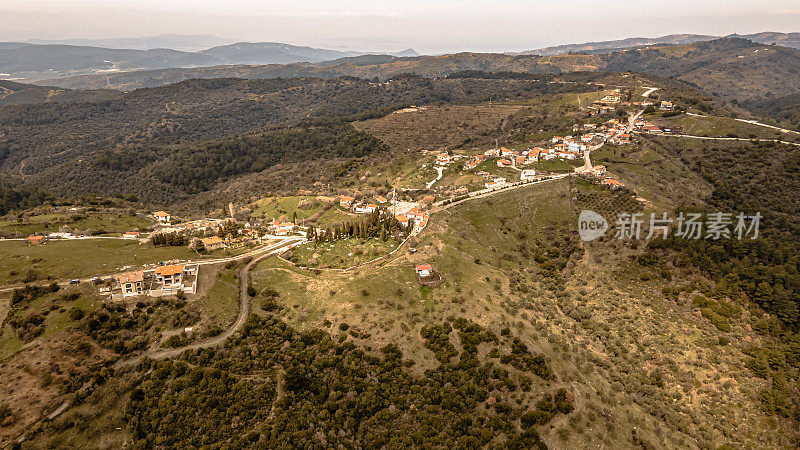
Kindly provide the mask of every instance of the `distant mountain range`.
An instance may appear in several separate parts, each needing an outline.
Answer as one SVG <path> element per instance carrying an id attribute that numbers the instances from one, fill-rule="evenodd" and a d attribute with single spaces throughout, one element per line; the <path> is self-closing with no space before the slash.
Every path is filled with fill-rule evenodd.
<path id="1" fill-rule="evenodd" d="M 492 72 L 562 73 L 580 71 L 644 72 L 663 77 L 673 77 L 695 85 L 705 92 L 716 95 L 723 99 L 747 102 L 763 98 L 780 97 L 800 92 L 800 50 L 785 47 L 759 44 L 740 38 L 723 38 L 680 45 L 657 45 L 603 54 L 566 54 L 555 56 L 494 54 L 486 53 L 462 53 L 434 56 L 399 57 L 387 55 L 352 56 L 324 62 L 259 65 L 227 65 L 191 68 L 178 68 L 81 76 L 58 79 L 42 80 L 40 84 L 76 89 L 117 89 L 127 91 L 144 87 L 155 87 L 195 78 L 237 78 L 254 79 L 312 77 L 327 79 L 345 76 L 385 80 L 398 75 L 408 73 L 426 77 L 442 77 L 464 70 Z"/>
<path id="2" fill-rule="evenodd" d="M 639 37 L 616 40 L 571 44 L 548 47 L 511 54 L 524 55 L 536 55 L 549 56 L 573 53 L 600 54 L 640 47 L 655 45 L 680 45 L 713 40 L 721 38 L 722 36 L 687 34 L 673 34 L 654 38 L 645 38 Z M 748 39 L 756 43 L 768 45 L 773 44 L 793 48 L 800 49 L 800 33 L 763 32 L 744 35 L 733 34 L 724 37 Z"/>
<path id="3" fill-rule="evenodd" d="M 242 42 L 217 46 L 194 52 L 163 48 L 154 48 L 145 50 L 124 48 L 110 48 L 79 45 L 2 42 L 0 46 L 0 78 L 26 82 L 33 82 L 45 79 L 91 74 L 107 75 L 117 72 L 178 68 L 204 67 L 222 65 L 250 65 L 287 64 L 303 62 L 313 63 L 366 54 L 362 52 L 348 52 L 269 42 L 252 43 Z M 186 43 L 189 36 L 174 35 L 170 41 L 174 44 Z M 149 38 L 141 38 L 145 41 L 132 40 L 127 44 L 145 46 Z M 418 55 L 412 48 L 398 53 L 404 56 Z M 217 39 L 212 36 L 201 37 L 201 39 Z"/>
<path id="4" fill-rule="evenodd" d="M 196 35 L 164 34 L 154 36 L 126 38 L 86 39 L 69 39 L 57 40 L 33 39 L 25 41 L 25 43 L 48 45 L 64 45 L 98 47 L 114 49 L 146 50 L 155 49 L 168 49 L 192 52 L 233 43 L 237 40 L 226 39 L 211 35 Z"/>

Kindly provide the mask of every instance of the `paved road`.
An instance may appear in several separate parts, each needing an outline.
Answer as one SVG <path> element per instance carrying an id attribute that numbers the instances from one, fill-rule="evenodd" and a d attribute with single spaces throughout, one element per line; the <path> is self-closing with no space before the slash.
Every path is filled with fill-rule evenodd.
<path id="1" fill-rule="evenodd" d="M 240 274 L 240 282 L 239 311 L 237 317 L 232 326 L 218 336 L 182 347 L 173 349 L 157 350 L 149 350 L 140 355 L 127 359 L 118 361 L 114 365 L 114 370 L 135 365 L 144 357 L 156 360 L 175 357 L 188 350 L 216 347 L 222 344 L 231 336 L 242 328 L 246 321 L 250 311 L 250 300 L 246 290 L 249 285 L 249 271 L 258 263 L 264 259 L 284 251 L 288 248 L 305 242 L 305 238 L 294 237 L 288 238 L 277 244 L 266 247 L 260 250 L 256 257 L 243 268 Z M 68 409 L 71 405 L 70 401 L 66 400 L 45 417 L 49 420 L 53 420 Z M 78 390 L 85 390 L 91 386 L 91 382 L 87 382 Z M 15 440 L 21 443 L 25 438 L 25 432 Z M 42 420 L 40 420 L 28 427 L 30 429 Z M 240 255 L 235 259 L 241 259 Z"/>
<path id="2" fill-rule="evenodd" d="M 143 357 L 147 357 L 155 360 L 175 357 L 188 350 L 214 347 L 220 345 L 231 336 L 235 333 L 240 330 L 246 321 L 250 311 L 250 300 L 247 294 L 247 288 L 249 285 L 249 272 L 256 264 L 265 259 L 276 254 L 281 253 L 291 247 L 306 241 L 303 237 L 294 239 L 288 239 L 275 246 L 271 246 L 271 250 L 266 253 L 261 253 L 249 262 L 242 270 L 240 274 L 240 288 L 239 311 L 237 317 L 232 326 L 222 333 L 209 339 L 178 348 L 159 350 L 152 350 L 145 352 L 141 355 L 125 360 L 118 361 L 113 367 L 118 368 L 134 365 Z"/>
<path id="3" fill-rule="evenodd" d="M 426 184 L 426 189 L 430 189 L 434 184 L 442 178 L 444 168 L 440 166 L 436 166 L 435 169 L 436 170 L 438 174 L 436 178 Z"/>
<path id="4" fill-rule="evenodd" d="M 655 91 L 659 89 L 660 88 L 654 87 L 644 87 L 648 90 L 642 94 L 642 97 L 649 97 L 650 94 Z"/>
<path id="5" fill-rule="evenodd" d="M 507 185 L 504 187 L 492 189 L 485 189 L 478 191 L 471 192 L 468 197 L 457 201 L 446 204 L 442 201 L 433 204 L 432 214 L 439 211 L 445 210 L 470 200 L 487 197 L 493 195 L 503 192 L 505 192 L 523 187 L 561 179 L 566 178 L 572 174 L 560 174 L 551 176 L 530 182 L 519 182 L 516 184 Z"/>
<path id="6" fill-rule="evenodd" d="M 758 121 L 754 120 L 738 119 L 738 118 L 734 120 L 741 122 L 772 129 L 779 131 L 783 133 L 787 133 L 800 134 L 800 132 L 783 128 L 778 127 L 762 123 Z"/>
<path id="7" fill-rule="evenodd" d="M 297 239 L 296 237 L 275 237 L 281 241 L 279 242 L 265 245 L 241 254 L 228 257 L 199 260 L 192 260 L 181 263 L 188 264 L 207 265 L 216 264 L 239 260 L 250 257 L 256 256 L 262 253 L 267 252 L 281 245 L 288 240 Z M 105 280 L 113 277 L 116 274 L 106 274 L 95 276 L 79 278 L 74 278 L 82 283 L 90 282 L 95 278 Z M 40 285 L 45 286 L 55 281 L 59 286 L 64 287 L 69 286 L 71 280 L 66 279 L 62 280 L 49 280 L 46 282 L 28 284 L 31 285 Z M 24 288 L 27 284 L 17 284 L 0 287 L 0 293 L 4 293 L 11 292 L 16 289 Z"/>
<path id="8" fill-rule="evenodd" d="M 757 139 L 747 138 L 725 137 L 712 137 L 692 135 L 670 133 L 668 134 L 653 134 L 650 136 L 672 137 L 687 138 L 703 140 L 712 140 L 731 141 L 762 142 L 780 143 L 783 144 L 796 146 L 800 147 L 800 143 L 785 141 L 777 139 Z"/>

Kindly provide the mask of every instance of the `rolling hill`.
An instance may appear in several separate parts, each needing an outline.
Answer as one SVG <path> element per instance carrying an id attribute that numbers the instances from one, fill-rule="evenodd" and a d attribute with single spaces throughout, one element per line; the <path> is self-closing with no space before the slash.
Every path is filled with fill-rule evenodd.
<path id="1" fill-rule="evenodd" d="M 646 38 L 640 37 L 606 41 L 602 41 L 573 44 L 559 45 L 521 52 L 518 54 L 532 54 L 548 56 L 574 52 L 579 53 L 595 54 L 608 53 L 639 47 L 668 44 L 673 45 L 681 45 L 704 41 L 716 40 L 722 37 L 720 36 L 689 34 L 674 34 L 653 38 Z M 769 45 L 773 44 L 793 48 L 800 49 L 800 33 L 764 32 L 760 33 L 740 35 L 735 33 L 724 37 L 729 38 L 743 38 L 757 43 Z"/>
<path id="2" fill-rule="evenodd" d="M 215 78 L 219 77 L 264 78 L 310 76 L 324 78 L 343 76 L 386 79 L 406 72 L 428 77 L 442 77 L 461 70 L 476 70 L 492 72 L 505 71 L 536 73 L 562 73 L 580 71 L 629 71 L 649 73 L 662 77 L 673 77 L 697 86 L 706 93 L 715 95 L 724 100 L 742 102 L 763 98 L 790 95 L 800 91 L 800 50 L 785 47 L 759 44 L 740 38 L 725 38 L 682 45 L 666 45 L 620 51 L 602 55 L 568 54 L 553 56 L 462 53 L 437 56 L 395 57 L 383 55 L 351 57 L 314 64 L 304 63 L 259 66 L 247 65 L 236 65 L 183 69 L 170 69 L 75 77 L 47 80 L 42 83 L 77 89 L 99 89 L 106 88 L 126 90 L 168 84 L 191 78 Z"/>
<path id="3" fill-rule="evenodd" d="M 491 98 L 527 98 L 549 91 L 594 90 L 594 86 L 544 83 L 533 85 L 527 80 L 431 79 L 411 77 L 380 83 L 349 77 L 328 80 L 307 78 L 256 80 L 226 79 L 202 80 L 196 79 L 157 88 L 137 90 L 100 101 L 41 103 L 0 107 L 0 172 L 4 178 L 39 187 L 58 196 L 105 195 L 116 193 L 135 194 L 145 202 L 178 204 L 195 194 L 208 191 L 229 178 L 260 172 L 275 165 L 301 163 L 313 160 L 329 161 L 355 158 L 383 148 L 369 135 L 351 128 L 349 121 L 387 113 L 406 105 L 442 102 L 477 101 Z M 329 168 L 339 164 L 330 162 L 326 175 L 336 174 Z M 93 94 L 77 92 L 76 96 Z"/>
<path id="4" fill-rule="evenodd" d="M 201 67 L 236 64 L 285 64 L 303 62 L 313 63 L 364 54 L 360 52 L 346 52 L 271 42 L 242 42 L 208 48 L 197 53 L 164 48 L 141 49 L 121 48 L 108 48 L 82 45 L 44 44 L 6 42 L 0 44 L 0 70 L 5 78 L 29 82 L 45 79 L 87 74 L 107 76 L 120 72 L 189 67 Z M 412 49 L 401 51 L 402 55 L 417 55 Z M 147 46 L 143 43 L 136 45 L 130 44 L 126 47 Z"/>

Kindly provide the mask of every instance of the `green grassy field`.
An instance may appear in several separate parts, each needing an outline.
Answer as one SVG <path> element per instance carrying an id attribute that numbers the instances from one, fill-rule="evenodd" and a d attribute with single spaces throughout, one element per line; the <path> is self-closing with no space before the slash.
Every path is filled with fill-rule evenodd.
<path id="1" fill-rule="evenodd" d="M 121 233 L 142 228 L 147 228 L 151 223 L 143 217 L 121 213 L 97 213 L 93 212 L 83 213 L 55 213 L 35 215 L 21 220 L 8 220 L 0 221 L 0 232 L 7 234 L 18 233 L 23 236 L 44 232 L 56 232 L 63 226 L 67 226 L 71 229 L 84 231 L 91 230 L 103 230 L 108 233 Z"/>
<path id="2" fill-rule="evenodd" d="M 236 275 L 235 268 L 221 270 L 217 275 L 213 285 L 209 291 L 202 299 L 198 300 L 198 305 L 203 312 L 203 317 L 212 323 L 222 327 L 231 322 L 235 317 L 239 303 L 239 290 L 238 279 Z M 203 267 L 201 270 L 210 270 Z"/>
<path id="3" fill-rule="evenodd" d="M 562 105 L 566 105 L 576 107 L 580 106 L 586 108 L 594 102 L 602 98 L 613 91 L 611 90 L 600 91 L 583 93 L 576 93 L 566 94 L 559 100 L 553 102 L 553 104 Z"/>
<path id="4" fill-rule="evenodd" d="M 387 254 L 396 248 L 399 243 L 391 238 L 385 242 L 378 239 L 347 239 L 328 243 L 319 243 L 316 248 L 312 243 L 299 246 L 292 250 L 292 261 L 302 266 L 326 268 L 346 268 L 366 262 Z"/>
<path id="5" fill-rule="evenodd" d="M 533 168 L 538 172 L 542 171 L 553 172 L 573 172 L 575 167 L 584 166 L 584 162 L 583 158 L 577 158 L 574 160 L 566 160 L 555 158 L 547 161 L 541 160 L 525 168 Z"/>
<path id="6" fill-rule="evenodd" d="M 286 197 L 272 197 L 259 200 L 252 205 L 254 208 L 251 217 L 270 219 L 274 219 L 284 216 L 288 220 L 292 220 L 293 214 L 297 214 L 298 219 L 306 219 L 323 209 L 324 203 L 318 201 L 312 196 L 288 196 Z"/>
<path id="7" fill-rule="evenodd" d="M 475 173 L 483 171 L 495 176 L 504 177 L 509 181 L 515 181 L 519 176 L 519 171 L 512 168 L 500 167 L 497 166 L 497 159 L 490 159 L 483 162 L 476 167 L 472 172 Z"/>
<path id="8" fill-rule="evenodd" d="M 338 223 L 343 223 L 343 222 L 356 220 L 357 216 L 351 213 L 346 213 L 338 204 L 331 207 L 320 216 L 317 219 L 315 223 L 317 227 L 321 227 L 323 228 Z"/>
<path id="9" fill-rule="evenodd" d="M 84 239 L 82 240 L 53 240 L 38 246 L 31 245 L 24 241 L 0 241 L 0 283 L 7 284 L 21 282 L 29 270 L 33 270 L 42 278 L 50 276 L 55 279 L 77 278 L 116 272 L 124 266 L 136 266 L 174 259 L 197 259 L 202 257 L 185 247 L 155 247 L 149 244 L 140 244 L 134 241 L 118 239 Z"/>
<path id="10" fill-rule="evenodd" d="M 401 177 L 397 182 L 399 187 L 406 189 L 418 189 L 423 188 L 438 175 L 432 164 L 428 163 L 425 167 L 418 167 Z"/>

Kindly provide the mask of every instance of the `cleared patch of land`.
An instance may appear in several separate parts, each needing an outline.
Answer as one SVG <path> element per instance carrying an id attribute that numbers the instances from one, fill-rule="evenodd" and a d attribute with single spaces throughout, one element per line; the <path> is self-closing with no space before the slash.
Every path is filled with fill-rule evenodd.
<path id="1" fill-rule="evenodd" d="M 199 258 L 197 253 L 185 247 L 155 247 L 150 244 L 141 244 L 135 241 L 116 239 L 83 239 L 81 240 L 52 240 L 42 245 L 31 245 L 24 241 L 0 241 L 0 284 L 12 284 L 26 280 L 35 281 L 41 278 L 66 279 L 113 273 L 127 266 L 136 266 L 155 263 L 163 260 Z M 28 273 L 33 270 L 33 277 Z"/>
<path id="2" fill-rule="evenodd" d="M 122 213 L 91 212 L 87 213 L 77 212 L 53 212 L 0 221 L 0 233 L 10 235 L 17 233 L 21 236 L 45 232 L 58 232 L 63 226 L 75 231 L 90 231 L 98 234 L 117 233 L 146 228 L 151 225 L 150 221 L 136 214 Z"/>

